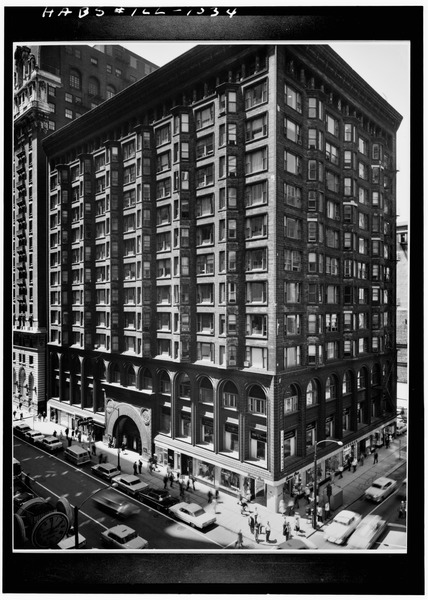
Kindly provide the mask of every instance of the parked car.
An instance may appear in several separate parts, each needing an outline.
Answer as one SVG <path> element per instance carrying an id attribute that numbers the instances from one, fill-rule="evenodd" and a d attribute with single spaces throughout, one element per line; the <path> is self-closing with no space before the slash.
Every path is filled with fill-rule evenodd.
<path id="1" fill-rule="evenodd" d="M 330 542 L 341 545 L 345 543 L 346 541 L 354 531 L 361 521 L 361 515 L 355 512 L 348 510 L 342 510 L 335 516 L 330 524 L 325 527 L 324 534 L 324 539 Z"/>
<path id="2" fill-rule="evenodd" d="M 26 432 L 31 430 L 31 428 L 28 424 L 23 422 L 19 422 L 14 425 L 13 430 L 14 435 L 23 438 Z"/>
<path id="3" fill-rule="evenodd" d="M 399 419 L 401 420 L 397 420 L 396 425 L 396 435 L 401 435 L 407 432 L 407 422 L 404 422 L 406 421 Z"/>
<path id="4" fill-rule="evenodd" d="M 169 509 L 172 514 L 193 527 L 197 527 L 199 529 L 203 529 L 216 522 L 216 517 L 207 513 L 201 506 L 196 503 L 180 502 L 170 507 Z"/>
<path id="5" fill-rule="evenodd" d="M 365 491 L 365 499 L 377 502 L 381 502 L 397 489 L 397 481 L 384 477 L 380 477 L 374 481 L 370 487 Z"/>
<path id="6" fill-rule="evenodd" d="M 101 532 L 101 537 L 102 541 L 110 546 L 121 549 L 126 549 L 130 550 L 143 549 L 148 547 L 148 541 L 139 536 L 135 530 L 125 525 L 119 524 L 111 528 Z"/>
<path id="7" fill-rule="evenodd" d="M 141 481 L 138 476 L 132 475 L 120 475 L 113 478 L 112 481 L 119 489 L 132 496 L 134 496 L 138 493 L 148 488 L 149 484 Z"/>
<path id="8" fill-rule="evenodd" d="M 118 475 L 122 472 L 116 466 L 112 464 L 107 462 L 108 463 L 104 463 L 98 464 L 91 466 L 91 472 L 101 478 L 109 482 Z"/>
<path id="9" fill-rule="evenodd" d="M 356 529 L 349 538 L 346 546 L 351 549 L 367 549 L 371 548 L 385 530 L 387 526 L 387 522 L 378 515 L 368 515 L 362 519 L 362 520 Z"/>
<path id="10" fill-rule="evenodd" d="M 171 507 L 180 502 L 177 498 L 172 497 L 168 491 L 163 489 L 157 489 L 149 487 L 144 490 L 137 493 L 136 496 L 138 500 L 151 507 L 161 511 L 168 512 Z"/>
<path id="11" fill-rule="evenodd" d="M 134 514 L 138 514 L 140 510 L 136 505 L 129 501 L 121 494 L 109 489 L 107 489 L 94 496 L 93 500 L 94 504 L 103 510 L 121 518 L 126 518 Z"/>
<path id="12" fill-rule="evenodd" d="M 53 436 L 45 436 L 40 442 L 40 446 L 45 450 L 48 452 L 52 453 L 56 453 L 62 450 L 63 449 L 63 445 L 61 441 L 57 437 Z"/>
<path id="13" fill-rule="evenodd" d="M 30 429 L 30 430 L 26 431 L 24 435 L 24 438 L 28 441 L 34 444 L 41 442 L 42 440 L 45 436 L 40 432 L 39 431 Z"/>

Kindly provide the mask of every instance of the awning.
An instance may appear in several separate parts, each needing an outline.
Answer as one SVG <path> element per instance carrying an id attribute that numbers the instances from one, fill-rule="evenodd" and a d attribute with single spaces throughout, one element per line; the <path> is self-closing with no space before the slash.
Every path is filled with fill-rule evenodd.
<path id="1" fill-rule="evenodd" d="M 48 400 L 48 405 L 50 408 L 54 408 L 75 417 L 84 418 L 90 418 L 94 420 L 97 424 L 104 426 L 105 424 L 105 417 L 103 413 L 95 413 L 89 410 L 84 410 L 76 406 L 69 405 L 54 399 Z"/>

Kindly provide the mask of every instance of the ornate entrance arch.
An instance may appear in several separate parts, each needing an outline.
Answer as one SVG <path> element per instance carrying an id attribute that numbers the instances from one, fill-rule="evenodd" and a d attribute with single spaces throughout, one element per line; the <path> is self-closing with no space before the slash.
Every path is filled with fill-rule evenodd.
<path id="1" fill-rule="evenodd" d="M 142 408 L 137 408 L 128 404 L 122 403 L 118 403 L 111 399 L 107 399 L 106 408 L 106 434 L 115 440 L 116 447 L 120 447 L 125 442 L 127 449 L 138 452 L 145 457 L 149 457 L 152 453 L 151 434 L 151 413 L 150 409 Z"/>

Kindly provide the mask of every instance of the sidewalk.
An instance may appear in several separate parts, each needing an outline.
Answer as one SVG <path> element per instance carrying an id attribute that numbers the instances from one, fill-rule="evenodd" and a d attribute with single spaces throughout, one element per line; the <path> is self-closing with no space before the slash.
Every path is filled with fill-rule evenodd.
<path id="1" fill-rule="evenodd" d="M 264 533 L 259 536 L 259 543 L 256 543 L 248 525 L 248 515 L 241 515 L 241 508 L 236 497 L 219 490 L 220 494 L 216 509 L 216 516 L 218 524 L 236 534 L 241 529 L 244 537 L 243 542 L 244 548 L 266 550 L 275 545 L 284 542 L 283 528 L 284 518 L 291 522 L 294 537 L 294 516 L 285 516 L 271 511 L 254 501 L 249 504 L 249 510 L 253 515 L 256 511 L 263 526 L 269 521 L 271 529 L 270 541 L 266 542 Z M 378 449 L 378 463 L 373 465 L 373 457 L 369 456 L 364 462 L 363 466 L 359 465 L 355 473 L 344 470 L 342 479 L 335 478 L 334 485 L 341 488 L 343 493 L 343 503 L 335 512 L 341 511 L 362 494 L 372 481 L 381 475 L 386 476 L 406 460 L 404 452 L 399 455 L 400 441 L 394 438 L 388 449 L 382 447 Z M 214 504 L 208 504 L 208 490 L 214 491 L 212 487 L 196 480 L 194 492 L 191 485 L 187 493 L 189 499 L 201 505 L 209 512 L 214 512 Z M 141 479 L 154 487 L 164 488 L 163 478 L 167 469 L 161 465 L 159 471 L 150 473 L 147 460 L 143 460 Z M 109 448 L 101 441 L 95 443 L 96 449 L 96 456 L 91 455 L 92 461 L 98 463 L 100 452 L 107 457 L 107 461 L 117 465 L 118 452 L 116 448 Z M 315 532 L 306 515 L 306 502 L 303 497 L 299 502 L 299 507 L 301 536 L 308 537 Z M 120 453 L 120 464 L 123 473 L 133 473 L 133 465 L 140 457 L 137 452 L 127 450 Z M 34 429 L 46 434 L 52 434 L 54 430 L 59 434 L 62 428 L 57 424 L 47 421 L 39 421 L 36 416 L 34 420 Z M 172 489 L 168 482 L 168 489 L 172 496 L 179 497 L 179 485 L 175 479 Z M 32 416 L 23 408 L 24 418 L 33 428 Z M 83 435 L 81 445 L 91 450 L 90 445 Z M 318 491 L 322 499 L 324 485 Z M 67 447 L 67 441 L 63 439 L 63 446 Z"/>

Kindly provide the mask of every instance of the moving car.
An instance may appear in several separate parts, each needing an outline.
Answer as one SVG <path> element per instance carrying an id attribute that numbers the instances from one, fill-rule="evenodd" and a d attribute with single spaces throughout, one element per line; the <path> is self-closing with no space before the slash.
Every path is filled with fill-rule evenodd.
<path id="1" fill-rule="evenodd" d="M 172 497 L 168 491 L 163 489 L 158 489 L 149 487 L 144 490 L 137 493 L 136 496 L 139 500 L 148 506 L 159 510 L 168 512 L 171 507 L 180 502 L 177 498 Z"/>
<path id="2" fill-rule="evenodd" d="M 31 428 L 27 423 L 21 422 L 14 425 L 13 429 L 13 433 L 19 437 L 23 438 L 26 432 L 30 431 L 32 429 Z"/>
<path id="3" fill-rule="evenodd" d="M 396 435 L 401 435 L 407 432 L 407 423 L 403 420 L 397 420 L 396 425 Z"/>
<path id="4" fill-rule="evenodd" d="M 107 462 L 108 463 L 104 463 L 91 466 L 91 472 L 101 478 L 109 482 L 111 481 L 113 477 L 119 476 L 121 472 L 116 466 L 112 464 Z"/>
<path id="5" fill-rule="evenodd" d="M 101 540 L 105 543 L 116 548 L 134 550 L 147 548 L 148 544 L 147 540 L 139 536 L 135 530 L 125 525 L 119 524 L 111 528 L 101 532 Z"/>
<path id="6" fill-rule="evenodd" d="M 335 516 L 330 524 L 325 527 L 324 534 L 324 539 L 330 542 L 341 545 L 345 543 L 346 541 L 354 531 L 361 521 L 361 515 L 349 510 L 342 510 Z"/>
<path id="7" fill-rule="evenodd" d="M 381 502 L 397 489 L 397 481 L 384 477 L 380 477 L 374 481 L 370 487 L 365 491 L 365 498 L 377 502 Z"/>
<path id="8" fill-rule="evenodd" d="M 132 496 L 134 496 L 138 493 L 148 488 L 149 484 L 145 483 L 140 480 L 138 476 L 132 475 L 120 475 L 112 478 L 112 483 L 116 485 L 119 489 Z"/>
<path id="9" fill-rule="evenodd" d="M 24 433 L 24 438 L 28 441 L 34 444 L 35 444 L 42 441 L 45 436 L 40 432 L 39 431 L 30 429 Z"/>
<path id="10" fill-rule="evenodd" d="M 202 529 L 216 522 L 216 517 L 213 515 L 209 515 L 201 506 L 196 503 L 180 502 L 170 507 L 169 512 L 181 520 L 189 524 L 193 527 L 196 527 Z"/>
<path id="11" fill-rule="evenodd" d="M 40 446 L 45 450 L 51 453 L 56 453 L 62 450 L 63 449 L 63 445 L 61 441 L 62 440 L 60 440 L 54 436 L 45 436 L 40 442 Z"/>
<path id="12" fill-rule="evenodd" d="M 351 549 L 367 549 L 371 548 L 387 527 L 387 522 L 378 515 L 371 514 L 364 517 L 354 532 L 348 540 L 347 547 Z"/>
<path id="13" fill-rule="evenodd" d="M 97 506 L 103 510 L 121 518 L 126 518 L 141 511 L 135 504 L 130 503 L 122 494 L 107 489 L 94 496 L 93 501 Z"/>

